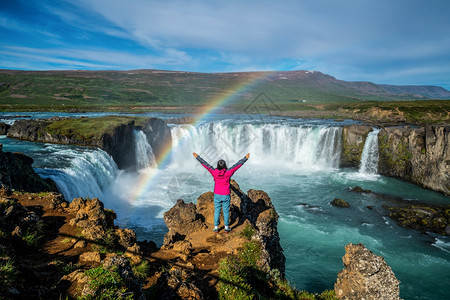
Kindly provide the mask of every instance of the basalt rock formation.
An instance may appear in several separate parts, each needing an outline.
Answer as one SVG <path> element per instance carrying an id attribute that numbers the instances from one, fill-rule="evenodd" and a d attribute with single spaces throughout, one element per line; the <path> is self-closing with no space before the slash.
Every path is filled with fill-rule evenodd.
<path id="1" fill-rule="evenodd" d="M 50 179 L 43 179 L 36 173 L 32 167 L 33 162 L 32 158 L 21 153 L 2 152 L 2 144 L 0 144 L 0 184 L 5 185 L 8 189 L 23 190 L 33 192 L 57 191 L 57 185 Z"/>
<path id="2" fill-rule="evenodd" d="M 358 300 L 362 299 L 371 300 L 387 299 L 392 300 L 399 299 L 399 282 L 392 271 L 383 258 L 374 254 L 362 244 L 355 245 L 351 243 L 345 246 L 346 253 L 343 259 L 344 269 L 339 272 L 334 288 L 336 294 L 339 299 L 350 300 Z"/>
<path id="3" fill-rule="evenodd" d="M 19 120 L 14 123 L 8 131 L 8 137 L 37 142 L 41 142 L 98 147 L 104 150 L 111 155 L 120 169 L 134 168 L 136 165 L 135 144 L 133 130 L 141 130 L 145 133 L 148 142 L 152 147 L 156 159 L 161 157 L 166 146 L 172 144 L 170 130 L 167 125 L 162 119 L 156 118 L 109 117 L 72 119 L 55 117 L 57 118 L 30 120 Z M 102 124 L 107 122 L 112 124 L 104 129 L 98 129 Z M 86 131 L 80 131 L 82 127 Z"/>
<path id="4" fill-rule="evenodd" d="M 399 127 L 384 128 L 378 135 L 379 153 L 379 174 L 396 177 L 430 189 L 450 195 L 450 126 L 429 126 L 419 128 Z"/>
<path id="5" fill-rule="evenodd" d="M 346 201 L 340 198 L 336 198 L 334 199 L 329 203 L 332 205 L 338 207 L 346 208 L 350 207 L 350 204 Z"/>
<path id="6" fill-rule="evenodd" d="M 285 258 L 280 242 L 279 235 L 277 229 L 278 215 L 275 210 L 270 198 L 264 191 L 250 189 L 246 194 L 241 191 L 237 183 L 231 180 L 232 188 L 230 214 L 230 222 L 233 232 L 240 232 L 245 225 L 250 226 L 254 229 L 255 233 L 252 238 L 260 243 L 262 251 L 257 265 L 263 270 L 268 271 L 272 269 L 277 269 L 284 274 L 285 266 Z M 214 209 L 213 192 L 208 192 L 201 195 L 198 199 L 196 205 L 192 203 L 186 203 L 181 199 L 168 211 L 164 215 L 164 219 L 170 231 L 165 235 L 163 249 L 177 249 L 186 254 L 192 253 L 192 250 L 199 247 L 199 243 L 205 241 L 198 241 L 199 233 L 206 231 L 203 235 L 207 236 L 212 233 L 213 225 Z M 229 235 L 224 236 L 220 235 L 201 245 L 211 251 L 217 252 L 226 249 L 234 249 L 231 253 L 239 248 L 239 243 Z M 217 246 L 213 241 L 218 238 L 222 239 L 224 243 Z"/>
<path id="7" fill-rule="evenodd" d="M 384 128 L 379 132 L 378 137 L 379 158 L 378 169 L 378 174 L 399 178 L 426 188 L 441 192 L 450 196 L 450 126 L 446 125 L 429 125 L 424 127 L 388 127 Z M 360 164 L 361 156 L 368 133 L 373 130 L 371 127 L 363 125 L 351 125 L 343 127 L 342 142 L 342 148 L 340 166 L 358 168 Z"/>
<path id="8" fill-rule="evenodd" d="M 342 134 L 342 148 L 340 162 L 340 167 L 349 167 L 358 168 L 360 164 L 361 158 L 362 153 L 367 136 L 373 129 L 369 126 L 352 124 L 354 125 L 344 126 Z"/>
<path id="9" fill-rule="evenodd" d="M 6 135 L 7 133 L 7 132 L 11 126 L 8 124 L 1 122 L 0 123 L 0 135 Z"/>
<path id="10" fill-rule="evenodd" d="M 431 231 L 443 235 L 450 235 L 450 205 L 443 207 L 424 205 L 412 205 L 414 206 L 400 207 L 385 207 L 390 210 L 390 217 L 394 219 L 402 226 L 424 231 Z"/>

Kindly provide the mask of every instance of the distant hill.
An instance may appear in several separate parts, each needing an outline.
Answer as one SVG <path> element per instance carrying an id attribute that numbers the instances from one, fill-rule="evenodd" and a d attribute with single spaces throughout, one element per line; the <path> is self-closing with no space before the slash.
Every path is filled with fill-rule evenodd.
<path id="1" fill-rule="evenodd" d="M 0 104 L 23 105 L 97 105 L 106 106 L 129 105 L 172 106 L 203 105 L 215 100 L 233 95 L 231 103 L 240 104 L 247 103 L 263 93 L 276 103 L 285 103 L 308 102 L 317 103 L 409 100 L 450 99 L 450 91 L 438 86 L 405 86 L 381 85 L 368 82 L 351 82 L 343 81 L 317 71 L 246 72 L 232 73 L 202 73 L 150 70 L 112 71 L 32 71 L 0 70 Z"/>

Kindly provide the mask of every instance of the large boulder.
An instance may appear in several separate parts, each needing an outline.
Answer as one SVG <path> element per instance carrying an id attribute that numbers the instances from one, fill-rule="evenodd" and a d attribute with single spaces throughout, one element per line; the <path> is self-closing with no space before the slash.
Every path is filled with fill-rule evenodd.
<path id="1" fill-rule="evenodd" d="M 399 281 L 395 276 L 391 269 L 382 257 L 374 254 L 362 244 L 355 245 L 351 243 L 345 246 L 346 253 L 343 259 L 344 269 L 339 272 L 337 280 L 334 286 L 335 293 L 339 299 L 352 300 L 361 300 L 359 299 L 374 300 L 385 299 L 394 300 L 399 299 Z"/>
<path id="2" fill-rule="evenodd" d="M 81 233 L 82 233 L 84 237 L 92 241 L 98 241 L 105 237 L 108 229 L 114 227 L 113 221 L 115 217 L 115 213 L 113 211 L 104 209 L 103 203 L 96 198 L 90 199 L 76 198 L 69 204 L 68 210 L 75 214 L 75 217 L 70 220 L 69 224 L 83 229 Z M 129 243 L 130 245 L 136 241 L 135 240 Z M 134 240 L 136 236 L 133 231 Z M 128 247 L 128 244 L 123 247 Z M 129 231 L 131 229 L 124 229 Z"/>
<path id="3" fill-rule="evenodd" d="M 206 227 L 204 221 L 204 217 L 197 212 L 196 204 L 192 203 L 186 203 L 180 198 L 175 205 L 168 211 L 164 213 L 163 217 L 166 224 L 170 231 L 175 232 L 179 234 L 184 236 L 202 229 Z"/>

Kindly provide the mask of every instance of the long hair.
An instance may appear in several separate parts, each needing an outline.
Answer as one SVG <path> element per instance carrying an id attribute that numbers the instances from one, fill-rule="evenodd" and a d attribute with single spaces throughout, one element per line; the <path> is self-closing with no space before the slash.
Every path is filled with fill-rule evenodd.
<path id="1" fill-rule="evenodd" d="M 227 169 L 227 167 L 226 162 L 222 159 L 220 159 L 217 163 L 217 169 L 219 170 L 223 169 Z"/>

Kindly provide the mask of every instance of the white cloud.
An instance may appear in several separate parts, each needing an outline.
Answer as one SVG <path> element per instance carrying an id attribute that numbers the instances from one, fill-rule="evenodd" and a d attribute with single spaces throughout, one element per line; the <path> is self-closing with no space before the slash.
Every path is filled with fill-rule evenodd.
<path id="1" fill-rule="evenodd" d="M 130 1 L 114 0 L 63 0 L 59 2 L 47 1 L 32 4 L 36 10 L 49 17 L 52 26 L 57 26 L 59 22 L 75 41 L 55 33 L 41 25 L 34 33 L 47 42 L 52 33 L 55 41 L 35 47 L 47 48 L 50 54 L 56 47 L 65 48 L 64 53 L 57 53 L 56 57 L 89 64 L 122 69 L 137 68 L 149 68 L 178 69 L 192 71 L 227 71 L 293 69 L 315 69 L 345 80 L 391 80 L 400 82 L 413 76 L 412 70 L 424 68 L 450 81 L 449 75 L 441 74 L 439 66 L 449 66 L 450 57 L 450 20 L 447 13 L 450 9 L 450 2 L 445 0 L 435 0 L 432 5 L 421 0 L 381 0 L 377 1 L 333 0 L 310 1 L 298 0 L 275 1 L 263 0 L 240 1 L 236 0 L 221 1 L 141 0 Z M 0 13 L 0 26 L 20 29 L 23 24 L 5 14 Z M 49 54 L 42 54 L 42 59 L 53 57 Z M 425 82 L 432 74 L 428 77 L 422 77 Z"/>
<path id="2" fill-rule="evenodd" d="M 127 69 L 154 68 L 165 65 L 183 66 L 187 64 L 196 64 L 187 54 L 177 51 L 166 51 L 166 56 L 141 55 L 112 51 L 105 49 L 88 50 L 72 49 L 40 49 L 9 46 L 0 48 L 0 55 L 4 57 L 14 58 L 23 61 L 37 61 L 46 62 L 46 64 L 58 64 L 78 69 L 80 68 L 93 69 Z M 1 64 L 4 64 L 2 60 Z"/>

